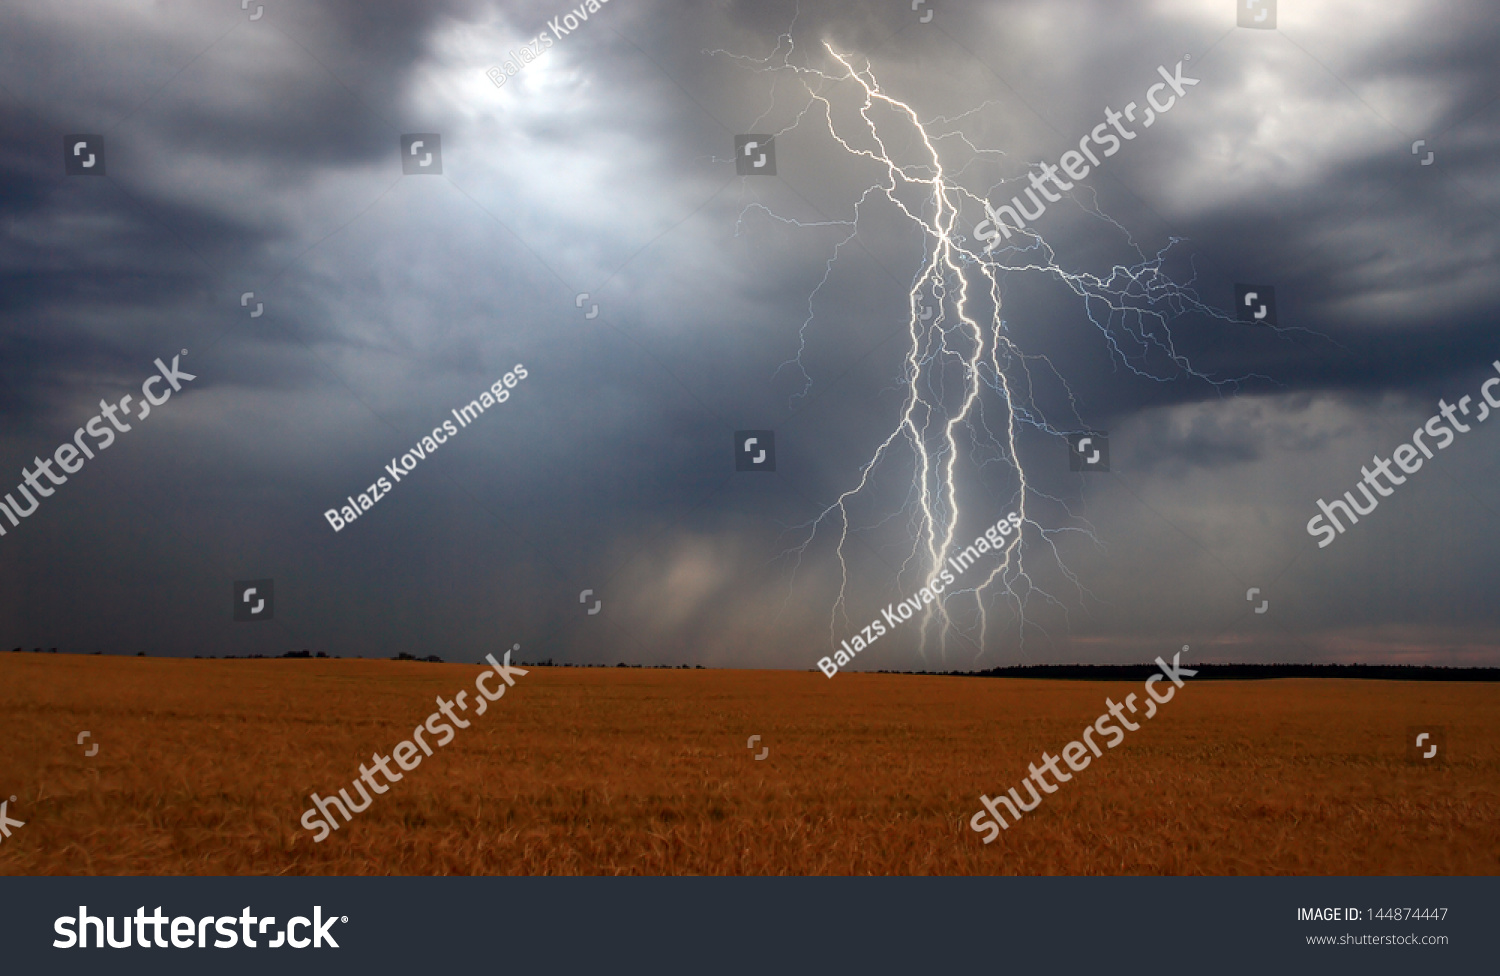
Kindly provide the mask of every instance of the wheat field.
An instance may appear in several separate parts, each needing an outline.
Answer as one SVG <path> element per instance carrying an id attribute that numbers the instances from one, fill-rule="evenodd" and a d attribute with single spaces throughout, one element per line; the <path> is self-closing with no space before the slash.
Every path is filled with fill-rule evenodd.
<path id="1" fill-rule="evenodd" d="M 968 825 L 981 795 L 1015 787 L 1044 750 L 1056 754 L 1132 683 L 760 671 L 534 668 L 472 725 L 321 844 L 298 822 L 311 794 L 347 789 L 375 750 L 385 755 L 434 709 L 434 698 L 472 688 L 478 665 L 356 660 L 195 660 L 0 653 L 0 791 L 21 826 L 0 842 L 0 874 L 901 874 L 1500 874 L 1500 685 L 1327 680 L 1189 681 L 1159 713 L 986 847 Z M 1422 722 L 1446 726 L 1448 761 L 1438 767 L 1406 762 L 1405 729 Z"/>

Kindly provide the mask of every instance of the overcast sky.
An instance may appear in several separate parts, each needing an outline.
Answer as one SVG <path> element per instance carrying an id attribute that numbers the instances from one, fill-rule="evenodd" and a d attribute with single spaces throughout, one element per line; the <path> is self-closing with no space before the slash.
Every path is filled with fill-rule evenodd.
<path id="1" fill-rule="evenodd" d="M 967 200 L 956 227 L 964 236 L 1012 193 L 1177 65 L 1200 83 L 1034 222 L 1051 259 L 999 254 L 1005 332 L 1030 371 L 1014 467 L 974 436 L 963 439 L 957 537 L 966 541 L 1025 502 L 1018 585 L 951 597 L 948 641 L 905 623 L 858 657 L 859 669 L 1146 660 L 1189 643 L 1200 660 L 1500 664 L 1498 423 L 1474 425 L 1324 549 L 1306 528 L 1319 500 L 1340 497 L 1447 402 L 1479 394 L 1500 355 L 1500 156 L 1500 9 L 1483 1 L 1283 2 L 1274 30 L 1236 28 L 1235 0 L 961 3 L 901 4 L 610 0 L 569 31 L 565 4 L 467 2 L 15 2 L 0 14 L 0 493 L 61 443 L 175 357 L 195 378 L 89 461 L 0 540 L 0 644 L 88 653 L 434 655 L 465 662 L 520 642 L 524 659 L 805 668 L 923 583 L 912 449 L 894 449 L 851 502 L 841 561 L 838 516 L 812 527 L 899 426 L 911 349 L 908 294 L 932 241 L 878 191 L 888 174 L 856 134 L 862 90 L 832 57 L 837 51 L 915 113 Z M 337 533 L 324 517 L 520 362 L 529 376 Z M 1067 282 L 1162 255 L 1150 326 L 1078 296 Z M 775 430 L 776 472 L 735 472 L 735 430 Z M 736 176 L 735 135 L 775 134 L 776 176 Z M 1110 471 L 1072 473 L 1064 431 L 1108 433 Z M 274 579 L 273 621 L 234 622 L 235 580 Z M 1277 329 L 1237 321 L 1236 283 L 1275 288 Z M 402 135 L 439 134 L 442 174 L 403 175 Z M 67 174 L 65 135 L 103 136 L 103 176 Z M 909 122 L 874 110 L 897 164 L 917 166 L 922 144 Z M 486 73 L 545 32 L 552 42 L 498 88 Z M 990 432 L 1006 430 L 1007 400 L 985 384 L 981 407 Z"/>

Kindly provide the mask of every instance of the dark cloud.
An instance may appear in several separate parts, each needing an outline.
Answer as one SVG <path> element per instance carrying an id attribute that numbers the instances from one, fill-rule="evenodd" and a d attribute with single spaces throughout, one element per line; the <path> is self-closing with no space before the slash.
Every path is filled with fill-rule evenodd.
<path id="1" fill-rule="evenodd" d="M 842 132 L 858 122 L 854 84 L 817 78 L 843 53 L 947 136 L 943 163 L 974 196 L 958 224 L 964 235 L 1038 163 L 1052 161 L 1182 58 L 1200 85 L 1037 223 L 1065 272 L 1105 277 L 1152 263 L 1186 289 L 1173 303 L 1137 289 L 1113 315 L 1053 274 L 1018 269 L 1004 277 L 1006 332 L 1032 357 L 1024 401 L 1062 430 L 1108 430 L 1113 472 L 1070 474 L 1060 437 L 1025 426 L 1016 436 L 1032 489 L 1031 569 L 1014 598 L 956 599 L 966 633 L 943 647 L 907 629 L 860 659 L 864 666 L 1149 658 L 1147 649 L 1217 636 L 1240 658 L 1492 661 L 1497 623 L 1481 586 L 1499 507 L 1484 427 L 1460 440 L 1356 530 L 1322 551 L 1303 529 L 1316 500 L 1351 486 L 1371 453 L 1386 454 L 1447 399 L 1475 393 L 1494 359 L 1497 287 L 1495 10 L 1387 4 L 1378 18 L 1289 8 L 1275 33 L 1232 29 L 1232 4 L 942 4 L 928 25 L 906 8 L 807 2 L 688 5 L 612 0 L 498 89 L 485 76 L 568 5 L 344 2 L 302 9 L 129 11 L 82 3 L 7 13 L 0 31 L 0 417 L 0 488 L 175 353 L 199 374 L 191 389 L 87 466 L 0 543 L 0 618 L 25 646 L 173 653 L 439 653 L 453 660 L 520 640 L 556 658 L 808 667 L 854 625 L 922 585 L 915 570 L 910 457 L 893 454 L 852 509 L 845 561 L 830 548 L 842 526 L 811 522 L 854 484 L 900 413 L 907 298 L 925 243 L 887 201 L 860 196 L 885 175 L 831 139 L 818 91 Z M 457 436 L 358 521 L 335 535 L 321 515 L 519 361 L 533 373 L 511 401 Z M 964 439 L 965 537 L 1019 503 L 1003 436 Z M 235 626 L 226 605 L 232 579 L 276 578 L 277 621 Z M 777 429 L 778 472 L 736 476 L 730 446 L 735 429 Z M 777 178 L 734 177 L 733 136 L 777 132 Z M 402 177 L 398 139 L 407 132 L 441 133 L 443 175 Z M 1236 282 L 1274 285 L 1282 332 L 1235 321 Z M 63 135 L 104 134 L 108 176 L 64 176 Z M 894 113 L 880 116 L 894 152 L 915 160 L 921 145 Z M 1245 588 L 1275 584 L 1275 616 L 1243 618 Z M 992 431 L 1004 429 L 994 392 L 982 404 Z M 588 588 L 605 601 L 593 617 L 577 601 Z"/>

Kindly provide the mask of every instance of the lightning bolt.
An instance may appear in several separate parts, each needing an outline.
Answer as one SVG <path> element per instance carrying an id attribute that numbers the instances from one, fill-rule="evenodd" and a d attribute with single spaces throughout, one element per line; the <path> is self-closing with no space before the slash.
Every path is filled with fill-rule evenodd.
<path id="1" fill-rule="evenodd" d="M 806 537 L 783 555 L 796 556 L 791 583 L 804 555 L 824 528 L 835 533 L 841 585 L 829 615 L 830 643 L 837 648 L 840 621 L 848 634 L 849 545 L 852 531 L 851 504 L 874 489 L 876 472 L 908 459 L 913 468 L 903 505 L 876 525 L 906 512 L 913 545 L 898 574 L 928 580 L 945 566 L 979 482 L 1001 480 L 1011 493 L 1011 506 L 983 515 L 993 520 L 1015 510 L 1022 519 L 1022 529 L 999 545 L 999 563 L 972 586 L 946 589 L 919 617 L 919 649 L 924 661 L 932 638 L 945 656 L 950 639 L 973 647 L 976 662 L 984 652 L 992 607 L 998 600 L 1014 610 L 1016 635 L 1023 651 L 1029 625 L 1027 606 L 1038 599 L 1069 615 L 1068 604 L 1042 584 L 1028 565 L 1037 554 L 1049 560 L 1079 602 L 1091 595 L 1057 550 L 1060 535 L 1079 532 L 1099 546 L 1093 528 L 1060 499 L 1040 491 L 1028 476 L 1017 440 L 1027 427 L 1063 441 L 1071 430 L 1083 430 L 1074 391 L 1047 356 L 1021 350 L 1002 316 L 1003 279 L 1020 274 L 1049 276 L 1075 293 L 1113 361 L 1142 378 L 1161 383 L 1187 376 L 1212 385 L 1222 396 L 1258 374 L 1218 379 L 1194 368 L 1173 337 L 1170 321 L 1191 312 L 1232 324 L 1232 316 L 1202 303 L 1193 288 L 1197 273 L 1181 283 L 1165 267 L 1181 238 L 1148 256 L 1119 223 L 1088 204 L 1082 209 L 1122 234 L 1138 260 L 1100 274 L 1067 269 L 1034 227 L 1013 232 L 1014 245 L 982 248 L 959 233 L 961 209 L 980 213 L 994 187 L 978 195 L 958 182 L 973 161 L 1005 153 L 975 147 L 958 124 L 990 103 L 953 118 L 922 119 L 909 104 L 883 91 L 868 60 L 861 65 L 826 41 L 822 46 L 837 68 L 822 69 L 792 62 L 795 46 L 788 31 L 765 60 L 714 50 L 757 71 L 792 74 L 808 99 L 777 137 L 818 116 L 839 148 L 870 163 L 880 175 L 856 197 L 852 219 L 810 222 L 779 216 L 758 203 L 742 209 L 735 233 L 752 213 L 796 227 L 843 227 L 847 231 L 832 249 L 821 280 L 809 295 L 796 356 L 782 366 L 801 371 L 803 398 L 814 384 L 802 360 L 819 293 L 827 285 L 841 253 L 858 238 L 861 215 L 879 200 L 894 206 L 923 241 L 923 255 L 908 292 L 906 351 L 900 380 L 903 402 L 893 427 L 860 468 L 857 480 L 800 530 Z M 1049 421 L 1037 401 L 1039 377 L 1059 387 L 1075 422 L 1064 428 Z M 854 95 L 859 122 L 835 122 L 835 89 Z M 973 159 L 950 172 L 938 147 L 952 145 Z M 1065 516 L 1051 527 L 1033 514 L 1048 502 Z M 770 108 L 746 131 L 756 131 Z"/>

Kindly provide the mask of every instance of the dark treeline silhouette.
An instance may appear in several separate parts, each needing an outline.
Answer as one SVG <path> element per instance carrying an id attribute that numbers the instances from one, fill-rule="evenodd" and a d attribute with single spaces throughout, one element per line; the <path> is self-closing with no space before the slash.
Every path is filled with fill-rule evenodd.
<path id="1" fill-rule="evenodd" d="M 1474 667 L 1438 667 L 1407 665 L 1277 664 L 1185 664 L 1195 670 L 1194 681 L 1221 679 L 1246 680 L 1288 678 L 1323 678 L 1458 681 L 1500 681 L 1500 668 Z M 1161 670 L 1153 664 L 1111 665 L 1074 665 L 1037 665 L 1000 667 L 979 671 L 916 672 L 900 671 L 882 671 L 877 673 L 913 674 L 982 677 L 1011 677 L 1060 680 L 1142 681 Z"/>
<path id="2" fill-rule="evenodd" d="M 1330 678 L 1423 681 L 1500 681 L 1500 668 L 1399 665 L 1333 664 L 1194 664 L 1186 663 L 1197 672 L 1193 680 L 1248 680 L 1290 678 Z M 882 670 L 873 673 L 933 676 L 1008 677 L 1062 680 L 1143 681 L 1160 670 L 1153 664 L 1107 665 L 1068 664 L 1009 666 L 976 671 L 932 671 Z M 515 661 L 521 667 L 703 669 L 703 665 L 580 664 L 554 663 L 550 658 L 544 661 Z M 284 659 L 330 658 L 328 653 L 303 650 L 275 656 Z M 422 657 L 402 652 L 389 660 L 446 663 L 436 654 Z M 253 654 L 240 658 L 227 654 L 224 659 L 266 659 L 267 655 Z M 194 659 L 216 659 L 210 655 L 195 655 Z M 48 653 L 36 647 L 32 653 Z M 23 652 L 23 648 L 13 648 L 13 653 Z"/>
<path id="3" fill-rule="evenodd" d="M 550 658 L 544 661 L 529 662 L 518 660 L 514 664 L 523 667 L 605 667 L 675 669 L 704 669 L 704 665 L 648 665 L 619 663 L 613 666 L 605 664 L 583 664 L 555 663 Z M 320 650 L 314 655 L 308 648 L 300 651 L 291 651 L 278 655 L 249 654 L 244 656 L 224 655 L 223 660 L 302 659 L 330 659 L 326 652 Z M 406 652 L 401 652 L 388 660 L 439 663 L 446 663 L 443 658 L 434 654 L 422 657 Z M 193 655 L 194 660 L 213 660 L 220 659 L 218 655 Z M 136 657 L 147 657 L 146 651 L 136 653 Z M 25 649 L 18 647 L 11 652 L 20 654 Z M 32 653 L 44 653 L 41 648 L 35 648 Z M 488 663 L 482 659 L 476 662 L 482 665 Z M 58 648 L 52 648 L 50 653 L 58 653 Z M 105 652 L 95 651 L 93 655 L 101 655 Z M 339 660 L 338 654 L 331 657 Z"/>

